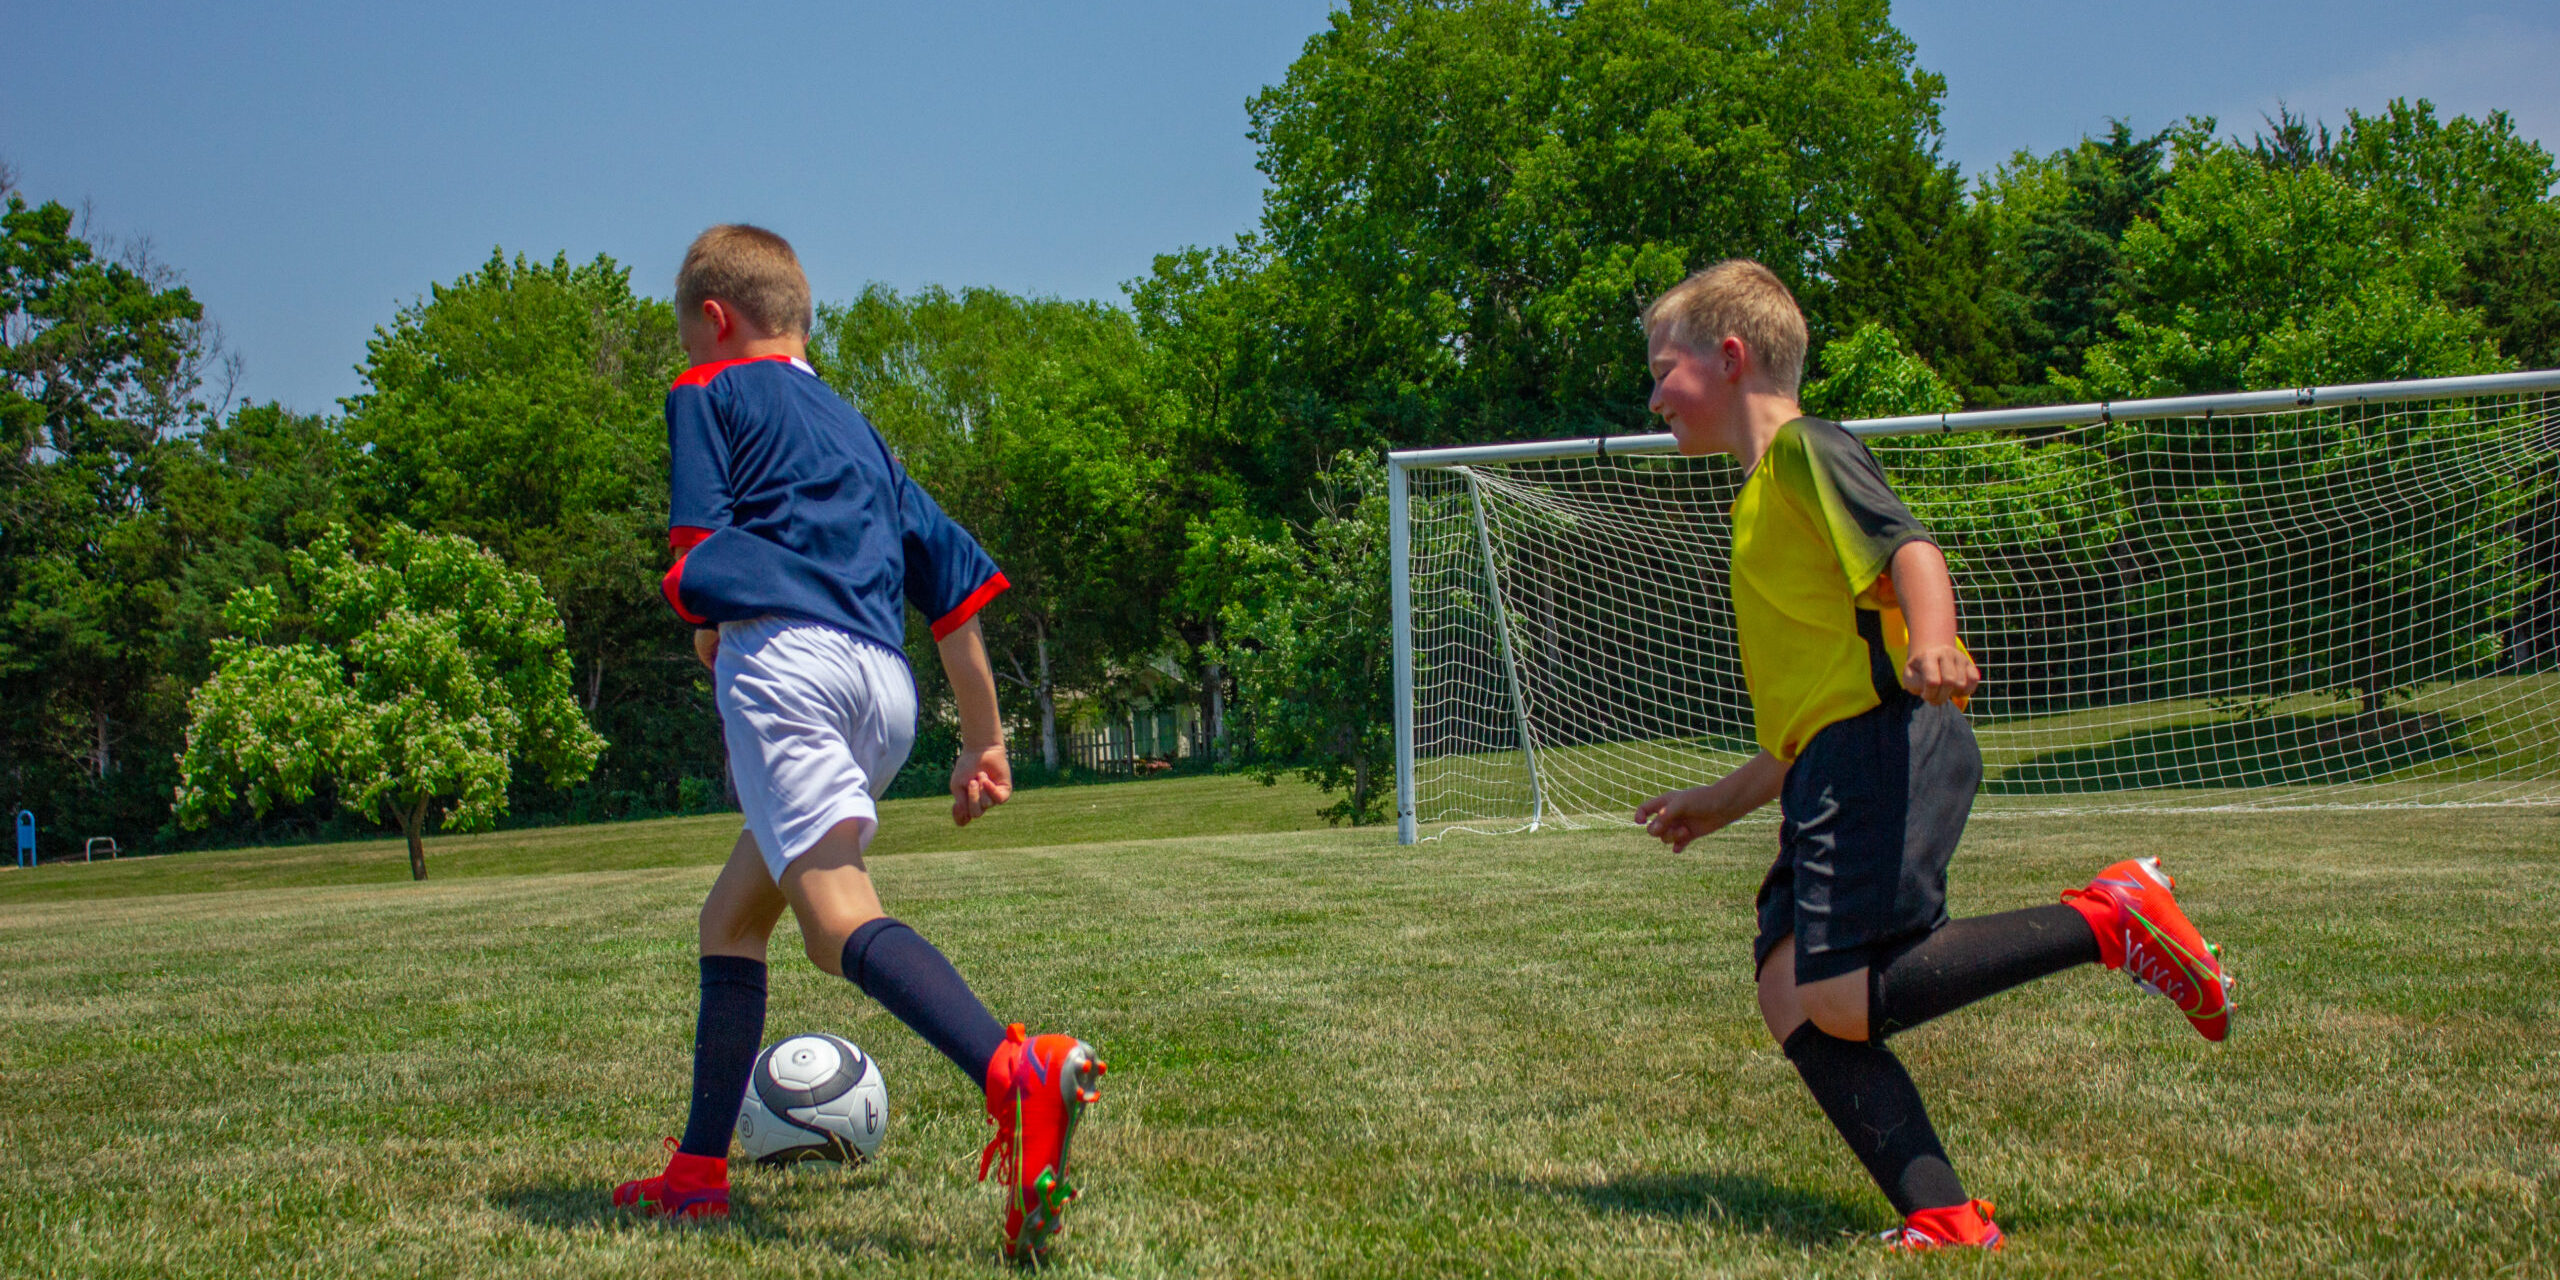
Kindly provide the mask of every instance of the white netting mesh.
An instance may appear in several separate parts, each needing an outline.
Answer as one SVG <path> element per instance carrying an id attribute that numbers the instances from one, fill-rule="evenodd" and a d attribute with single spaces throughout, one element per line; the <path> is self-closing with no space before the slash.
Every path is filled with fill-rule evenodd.
<path id="1" fill-rule="evenodd" d="M 1981 808 L 2068 810 L 2560 804 L 2560 397 L 2541 394 L 2104 423 L 2023 433 L 1870 439 L 1903 499 L 1939 538 L 1954 568 L 1963 636 L 1987 674 L 1971 710 L 1987 761 Z M 1591 456 L 1410 470 L 1409 493 L 1415 816 L 1423 831 L 1623 820 L 1645 796 L 1720 776 L 1754 751 L 1725 578 L 1736 471 L 1728 458 Z"/>

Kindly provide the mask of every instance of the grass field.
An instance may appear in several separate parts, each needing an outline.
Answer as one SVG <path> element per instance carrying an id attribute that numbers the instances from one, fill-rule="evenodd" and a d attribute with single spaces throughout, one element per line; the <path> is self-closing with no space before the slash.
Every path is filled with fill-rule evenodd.
<path id="1" fill-rule="evenodd" d="M 2422 687 L 2375 717 L 2361 716 L 2357 699 L 2308 694 L 2245 707 L 2200 699 L 2168 699 L 2030 716 L 1974 718 L 1986 768 L 1981 807 L 2050 812 L 2326 805 L 2560 804 L 2560 674 L 2477 677 Z M 1648 796 L 1732 770 L 1758 749 L 1747 736 L 1647 737 L 1539 748 L 1537 758 L 1548 816 L 1623 815 Z M 1499 831 L 1526 824 L 1532 807 L 1526 758 L 1517 749 L 1468 752 L 1433 747 L 1427 730 L 1417 770 L 1417 809 L 1426 828 L 1452 823 Z"/>
<path id="2" fill-rule="evenodd" d="M 1001 1014 L 1088 1035 L 1114 1066 L 1078 1149 L 1087 1189 L 1055 1264 L 1070 1275 L 1739 1275 L 2542 1276 L 2560 1270 L 2560 810 L 1979 820 L 1954 873 L 1960 913 L 2039 903 L 2114 857 L 2161 852 L 2243 981 L 2233 1039 L 2214 1047 L 2116 975 L 2083 970 L 2001 997 L 1898 1039 L 1974 1192 L 1999 1202 L 2013 1244 L 2002 1258 L 1885 1259 L 1870 1242 L 1890 1216 L 1758 1029 L 1747 986 L 1748 903 L 1768 853 L 1765 826 L 1669 855 L 1622 831 L 1458 838 L 1401 849 L 1381 830 L 1252 830 L 1307 821 L 1312 793 L 1195 778 L 1033 793 L 960 838 L 921 801 L 894 807 L 875 872 L 893 909 L 942 944 Z M 779 940 L 770 1032 L 833 1028 L 875 1050 L 889 1074 L 894 1119 L 880 1160 L 866 1170 L 742 1171 L 737 1218 L 709 1228 L 627 1222 L 604 1205 L 612 1182 L 656 1169 L 659 1136 L 680 1127 L 693 999 L 690 918 L 734 823 L 699 819 L 432 842 L 433 881 L 405 883 L 398 843 L 235 852 L 0 875 L 0 1276 L 948 1276 L 994 1274 L 994 1196 L 971 1181 L 983 1128 L 972 1091 L 922 1044 Z"/>

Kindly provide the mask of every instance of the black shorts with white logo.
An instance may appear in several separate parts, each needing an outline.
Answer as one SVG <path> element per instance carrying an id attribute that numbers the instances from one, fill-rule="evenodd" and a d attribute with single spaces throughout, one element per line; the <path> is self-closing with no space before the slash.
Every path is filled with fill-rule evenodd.
<path id="1" fill-rule="evenodd" d="M 1789 769 L 1782 790 L 1781 850 L 1759 889 L 1755 972 L 1777 945 L 1792 934 L 1798 983 L 1839 976 L 1867 966 L 1871 949 L 1928 934 L 1947 922 L 1945 873 L 1982 779 L 1982 759 L 1968 720 L 1958 707 L 1930 705 L 1897 689 L 1898 696 L 1863 714 L 1827 726 L 1815 735 Z"/>

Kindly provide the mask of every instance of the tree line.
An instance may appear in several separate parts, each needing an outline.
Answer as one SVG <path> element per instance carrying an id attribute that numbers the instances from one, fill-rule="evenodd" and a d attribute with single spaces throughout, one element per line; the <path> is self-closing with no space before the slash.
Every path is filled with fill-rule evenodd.
<path id="1" fill-rule="evenodd" d="M 1353 0 L 1246 109 L 1268 187 L 1261 221 L 1227 243 L 1168 251 L 1114 303 L 877 285 L 820 307 L 811 356 L 1015 583 L 984 616 L 1021 766 L 1033 781 L 1067 772 L 1059 737 L 1080 713 L 1176 690 L 1243 768 L 1312 770 L 1335 791 L 1332 816 L 1366 822 L 1382 813 L 1387 723 L 1384 533 L 1375 462 L 1386 448 L 1648 430 L 1640 306 L 1691 270 L 1730 255 L 1766 261 L 1798 292 L 1814 334 L 1808 407 L 1834 416 L 2359 381 L 2560 365 L 2560 170 L 2502 114 L 2449 118 L 2404 100 L 2330 124 L 2282 114 L 2236 131 L 2207 119 L 2115 125 L 2072 146 L 1965 175 L 1940 154 L 1942 89 L 1876 0 L 1765 6 L 1722 0 Z M 397 310 L 368 342 L 359 391 L 325 414 L 227 401 L 224 359 L 197 301 L 169 266 L 86 236 L 67 207 L 0 184 L 0 600 L 0 781 L 40 818 L 52 856 L 94 833 L 157 848 L 367 830 L 336 792 L 189 801 L 196 831 L 175 821 L 190 701 L 239 644 L 320 636 L 319 562 L 462 538 L 540 587 L 566 665 L 563 692 L 600 743 L 586 772 L 516 757 L 469 802 L 517 821 L 596 821 L 718 806 L 722 760 L 706 679 L 664 603 L 665 388 L 682 363 L 670 308 L 614 262 L 505 252 Z M 943 701 L 928 639 L 914 635 L 924 706 Z M 2551 557 L 2548 503 L 2511 533 Z M 941 751 L 930 711 L 916 758 Z M 2547 574 L 2530 610 L 2552 615 Z"/>

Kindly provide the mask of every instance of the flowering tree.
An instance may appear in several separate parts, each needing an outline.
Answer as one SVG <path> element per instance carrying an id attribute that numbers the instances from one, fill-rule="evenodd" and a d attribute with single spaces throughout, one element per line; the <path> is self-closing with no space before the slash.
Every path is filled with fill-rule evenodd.
<path id="1" fill-rule="evenodd" d="M 266 586 L 236 592 L 224 610 L 232 636 L 216 642 L 216 671 L 194 694 L 176 804 L 181 823 L 199 828 L 244 801 L 260 815 L 277 802 L 299 803 L 330 783 L 345 808 L 399 828 L 407 838 L 413 879 L 427 877 L 422 835 L 432 823 L 462 831 L 486 828 L 506 810 L 511 762 L 520 754 L 558 787 L 586 778 L 605 744 L 586 722 L 571 692 L 570 667 L 557 614 L 534 577 L 511 570 L 467 538 L 424 534 L 395 523 L 384 534 L 376 561 L 359 558 L 343 525 L 293 557 L 292 578 L 310 608 L 303 640 L 271 644 L 282 617 L 278 595 Z"/>

